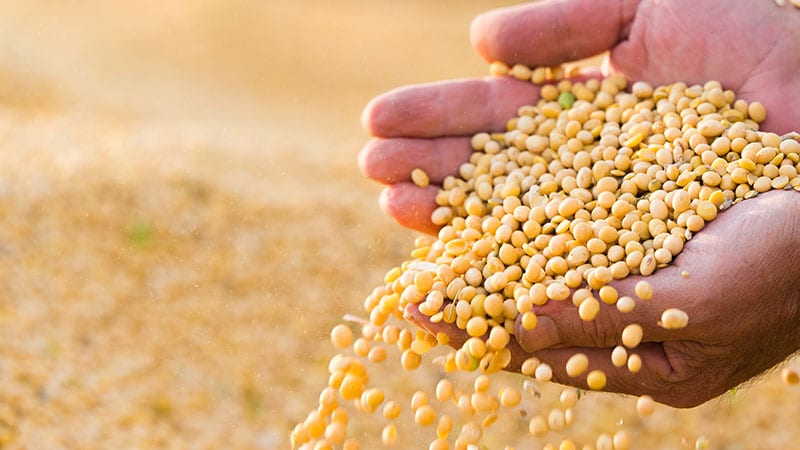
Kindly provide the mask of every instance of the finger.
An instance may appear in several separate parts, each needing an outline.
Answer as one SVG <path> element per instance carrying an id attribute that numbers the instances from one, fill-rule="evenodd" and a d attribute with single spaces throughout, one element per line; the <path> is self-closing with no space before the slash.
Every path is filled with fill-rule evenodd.
<path id="1" fill-rule="evenodd" d="M 454 323 L 449 323 L 444 321 L 436 322 L 431 322 L 430 317 L 419 312 L 417 304 L 408 304 L 404 312 L 404 317 L 413 324 L 434 336 L 441 332 L 445 334 L 449 337 L 448 345 L 454 348 L 460 348 L 470 337 L 465 329 L 461 329 Z M 511 352 L 512 356 L 512 360 L 507 370 L 519 371 L 521 367 L 522 362 L 531 355 L 524 351 L 516 341 L 512 339 L 508 342 L 507 347 Z"/>
<path id="2" fill-rule="evenodd" d="M 590 389 L 587 379 L 590 372 L 596 370 L 602 371 L 606 378 L 606 384 L 599 390 L 632 395 L 649 394 L 657 401 L 677 407 L 691 407 L 701 403 L 704 399 L 676 396 L 670 384 L 674 376 L 674 371 L 661 343 L 644 343 L 634 351 L 628 351 L 629 357 L 634 354 L 640 358 L 641 366 L 636 373 L 630 371 L 626 365 L 617 368 L 611 361 L 611 348 L 591 348 L 573 347 L 541 350 L 534 354 L 524 353 L 520 356 L 525 358 L 534 356 L 551 367 L 554 381 L 583 389 Z M 579 375 L 572 377 L 567 374 L 566 367 L 567 363 L 572 356 L 581 352 L 587 356 L 589 362 L 588 369 Z M 512 361 L 515 365 L 525 362 L 516 360 L 517 356 L 512 354 Z"/>
<path id="3" fill-rule="evenodd" d="M 455 348 L 460 348 L 469 337 L 465 330 L 460 329 L 453 323 L 448 323 L 443 321 L 434 323 L 430 321 L 430 317 L 419 312 L 417 304 L 410 304 L 405 307 L 404 317 L 413 324 L 422 329 L 435 336 L 441 332 L 445 333 L 449 338 L 448 345 Z"/>
<path id="4" fill-rule="evenodd" d="M 401 181 L 410 181 L 410 172 L 416 168 L 421 168 L 427 173 L 432 183 L 441 184 L 445 177 L 452 175 L 456 175 L 461 164 L 469 159 L 469 155 L 473 152 L 469 138 L 463 137 L 428 139 L 396 138 L 392 139 L 375 139 L 369 142 L 359 154 L 359 165 L 363 174 L 384 184 L 389 184 Z"/>
<path id="5" fill-rule="evenodd" d="M 578 313 L 580 309 L 569 301 L 549 301 L 546 305 L 535 307 L 534 311 L 537 317 L 537 325 L 531 330 L 525 329 L 519 316 L 515 325 L 516 336 L 522 348 L 529 352 L 533 352 L 548 348 L 558 348 L 568 346 L 574 346 L 600 348 L 610 348 L 622 343 L 622 331 L 629 324 L 636 323 L 642 325 L 643 333 L 649 340 L 661 340 L 663 333 L 654 331 L 659 313 L 655 313 L 651 303 L 639 301 L 633 312 L 621 313 L 615 306 L 606 304 L 600 301 L 600 311 L 593 320 L 583 320 Z"/>
<path id="6" fill-rule="evenodd" d="M 426 138 L 446 136 L 467 136 L 481 131 L 504 130 L 507 119 L 514 117 L 520 106 L 534 104 L 538 99 L 539 88 L 528 82 L 522 82 L 506 76 L 493 78 L 451 81 L 402 87 L 378 96 L 369 103 L 362 114 L 362 123 L 365 130 L 373 136 L 382 137 L 415 137 Z"/>
<path id="7" fill-rule="evenodd" d="M 601 370 L 606 376 L 607 381 L 603 391 L 636 395 L 648 394 L 658 401 L 678 407 L 689 407 L 694 406 L 702 401 L 688 397 L 675 396 L 669 388 L 669 383 L 674 377 L 674 371 L 662 345 L 658 343 L 644 343 L 628 354 L 636 354 L 641 360 L 641 368 L 634 374 L 625 365 L 616 368 L 611 359 L 611 348 L 599 348 L 569 347 L 553 349 L 546 349 L 533 353 L 523 350 L 515 340 L 511 340 L 507 346 L 512 356 L 507 370 L 519 372 L 523 364 L 528 358 L 535 357 L 541 362 L 549 365 L 553 373 L 553 380 L 560 383 L 585 389 L 590 389 L 586 377 L 591 370 Z M 420 313 L 414 304 L 406 306 L 405 319 L 433 335 L 441 332 L 449 336 L 449 345 L 455 348 L 460 348 L 468 338 L 466 331 L 458 328 L 455 324 L 443 322 L 431 323 L 429 317 Z M 566 369 L 567 361 L 577 353 L 585 353 L 590 363 L 587 371 L 575 377 L 568 376 Z"/>
<path id="8" fill-rule="evenodd" d="M 530 351 L 556 346 L 608 347 L 620 344 L 622 328 L 631 323 L 637 323 L 643 327 L 643 342 L 661 342 L 683 340 L 699 341 L 709 344 L 722 344 L 734 333 L 728 323 L 719 323 L 717 304 L 713 287 L 720 289 L 719 283 L 736 283 L 727 274 L 744 272 L 753 261 L 742 261 L 738 254 L 742 250 L 742 246 L 730 246 L 730 242 L 753 242 L 753 230 L 759 227 L 754 224 L 745 227 L 746 220 L 759 220 L 766 212 L 759 208 L 761 202 L 775 201 L 763 195 L 754 201 L 735 208 L 737 212 L 726 211 L 686 243 L 681 253 L 667 266 L 659 269 L 650 277 L 632 276 L 610 283 L 618 292 L 619 296 L 629 296 L 637 300 L 633 312 L 622 313 L 613 306 L 603 304 L 594 321 L 583 321 L 577 316 L 578 309 L 570 302 L 550 302 L 535 309 L 538 319 L 536 329 L 526 330 L 517 322 L 517 336 L 523 348 Z M 663 311 L 670 308 L 679 308 L 689 314 L 689 322 L 686 328 L 667 330 L 658 325 Z M 644 280 L 652 287 L 653 298 L 644 302 L 635 296 L 635 285 Z M 740 318 L 747 314 L 746 305 L 729 304 L 725 306 L 727 312 L 741 308 Z"/>
<path id="9" fill-rule="evenodd" d="M 379 204 L 384 213 L 394 218 L 401 225 L 428 234 L 436 235 L 440 227 L 432 223 L 431 215 L 436 207 L 435 198 L 441 187 L 436 185 L 431 185 L 425 188 L 421 188 L 409 182 L 399 182 L 389 186 L 382 191 L 379 200 Z"/>
<path id="10" fill-rule="evenodd" d="M 697 338 L 699 334 L 696 324 L 680 329 L 666 329 L 659 325 L 663 311 L 669 308 L 679 308 L 690 311 L 694 309 L 696 290 L 692 289 L 683 275 L 686 259 L 682 258 L 671 265 L 660 269 L 652 277 L 630 276 L 609 284 L 617 291 L 619 297 L 629 296 L 637 303 L 631 312 L 621 312 L 616 306 L 602 302 L 596 291 L 592 294 L 600 304 L 600 309 L 594 320 L 586 321 L 580 318 L 577 307 L 571 301 L 550 301 L 544 305 L 535 307 L 534 311 L 537 316 L 537 326 L 531 330 L 526 330 L 522 325 L 520 315 L 516 324 L 516 334 L 521 346 L 527 351 L 532 352 L 545 348 L 570 346 L 606 348 L 622 344 L 622 332 L 628 324 L 639 324 L 643 331 L 642 342 L 662 342 Z M 653 299 L 643 300 L 635 295 L 635 285 L 643 280 L 652 286 L 653 292 Z"/>
<path id="11" fill-rule="evenodd" d="M 503 61 L 510 64 L 521 63 L 530 66 L 553 66 L 563 63 L 593 56 L 610 49 L 626 37 L 638 4 L 638 0 L 558 0 L 537 2 L 493 10 L 477 17 L 472 23 L 471 34 L 473 45 L 481 56 L 488 61 Z"/>

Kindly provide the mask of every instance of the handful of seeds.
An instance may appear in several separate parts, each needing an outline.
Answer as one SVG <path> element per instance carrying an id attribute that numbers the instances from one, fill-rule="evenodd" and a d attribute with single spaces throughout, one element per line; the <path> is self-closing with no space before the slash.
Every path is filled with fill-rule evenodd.
<path id="1" fill-rule="evenodd" d="M 714 81 L 692 86 L 681 83 L 655 87 L 640 81 L 629 85 L 621 76 L 575 82 L 563 77 L 563 70 L 493 63 L 491 74 L 542 83 L 539 103 L 521 107 L 503 133 L 479 133 L 472 138 L 473 155 L 459 168 L 459 176 L 445 178 L 431 221 L 442 227 L 437 237 L 418 237 L 410 260 L 390 270 L 364 302 L 367 319 L 358 320 L 360 337 L 355 338 L 350 324 L 338 324 L 330 333 L 334 345 L 342 351 L 330 360 L 328 386 L 320 393 L 319 404 L 292 432 L 293 447 L 307 449 L 360 448 L 357 440 L 347 438 L 348 411 L 381 412 L 386 422 L 381 437 L 387 447 L 397 440 L 396 418 L 409 413 L 422 429 L 436 424 L 430 438 L 430 450 L 481 448 L 483 430 L 536 394 L 530 382 L 545 383 L 552 378 L 552 368 L 533 357 L 522 363 L 520 385 L 492 386 L 492 374 L 509 367 L 516 320 L 529 331 L 538 325 L 533 306 L 570 299 L 579 318 L 589 322 L 599 314 L 601 302 L 630 313 L 638 300 L 619 293 L 607 283 L 635 274 L 647 276 L 671 262 L 688 241 L 722 210 L 770 189 L 800 189 L 800 134 L 782 136 L 757 130 L 767 113 L 759 102 L 748 103 Z M 411 303 L 432 322 L 453 323 L 470 337 L 461 346 L 433 359 L 447 373 L 474 372 L 473 385 L 461 388 L 447 376 L 438 382 L 434 392 L 418 391 L 404 402 L 391 398 L 369 378 L 368 364 L 386 364 L 390 352 L 398 354 L 401 368 L 414 371 L 434 347 L 448 345 L 448 335 L 433 336 L 405 321 L 402 314 Z M 563 430 L 575 420 L 571 408 L 579 398 L 577 389 L 564 389 L 557 407 L 529 418 L 529 431 L 534 436 Z M 644 337 L 641 325 L 630 324 L 621 332 L 620 343 L 611 353 L 612 365 L 638 373 L 643 361 L 634 351 Z M 588 357 L 580 352 L 568 360 L 565 370 L 570 377 L 583 377 L 590 390 L 603 390 L 607 376 L 600 370 L 589 371 Z M 692 320 L 683 310 L 665 309 L 658 325 L 666 329 L 684 328 Z M 630 444 L 625 431 L 598 437 L 596 448 L 627 449 Z M 653 413 L 653 399 L 642 395 L 636 408 L 643 417 Z M 648 283 L 640 282 L 633 293 L 643 302 L 654 295 Z M 428 185 L 428 176 L 418 168 L 410 176 L 420 186 Z M 455 406 L 458 416 L 453 418 L 428 400 Z M 573 440 L 563 439 L 558 449 L 577 448 Z M 784 379 L 797 383 L 797 373 L 784 371 Z"/>

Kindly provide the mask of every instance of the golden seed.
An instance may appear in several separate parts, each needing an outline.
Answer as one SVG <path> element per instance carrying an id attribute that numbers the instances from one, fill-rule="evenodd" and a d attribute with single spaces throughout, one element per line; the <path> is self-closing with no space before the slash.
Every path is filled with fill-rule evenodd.
<path id="1" fill-rule="evenodd" d="M 319 404 L 331 410 L 335 409 L 338 406 L 337 403 L 335 388 L 329 386 L 324 388 L 319 397 Z"/>
<path id="2" fill-rule="evenodd" d="M 613 450 L 613 437 L 606 433 L 601 433 L 596 440 L 596 450 Z"/>
<path id="3" fill-rule="evenodd" d="M 490 74 L 494 76 L 504 76 L 508 75 L 509 69 L 508 65 L 503 62 L 497 61 L 493 61 L 490 66 Z M 486 133 L 481 133 L 488 135 Z M 478 148 L 475 149 L 478 150 Z"/>
<path id="4" fill-rule="evenodd" d="M 406 370 L 413 370 L 419 367 L 421 363 L 421 356 L 417 353 L 413 351 L 410 348 L 403 351 L 401 355 L 401 363 L 402 367 Z"/>
<path id="5" fill-rule="evenodd" d="M 600 390 L 604 388 L 606 384 L 606 376 L 604 372 L 600 370 L 592 370 L 587 376 L 587 384 L 590 389 L 595 390 Z"/>
<path id="6" fill-rule="evenodd" d="M 471 145 L 474 150 L 479 151 L 484 149 L 485 147 L 492 139 L 491 135 L 489 133 L 481 132 L 474 135 L 471 140 Z"/>
<path id="7" fill-rule="evenodd" d="M 470 402 L 473 409 L 477 412 L 481 413 L 495 410 L 499 407 L 499 403 L 495 397 L 491 396 L 485 392 L 474 392 L 470 397 Z"/>
<path id="8" fill-rule="evenodd" d="M 475 379 L 473 388 L 475 392 L 483 392 L 488 390 L 490 386 L 490 380 L 488 376 L 484 374 L 482 374 Z"/>
<path id="9" fill-rule="evenodd" d="M 438 382 L 436 386 L 435 393 L 437 400 L 444 402 L 450 400 L 453 396 L 454 392 L 454 388 L 453 383 L 446 379 L 443 379 Z"/>
<path id="10" fill-rule="evenodd" d="M 526 66 L 521 64 L 515 64 L 508 73 L 515 78 L 524 81 L 530 80 L 532 74 L 530 69 Z"/>
<path id="11" fill-rule="evenodd" d="M 754 121 L 759 123 L 764 121 L 766 117 L 766 111 L 762 103 L 756 101 L 749 104 L 747 110 L 748 116 Z"/>
<path id="12" fill-rule="evenodd" d="M 566 364 L 566 371 L 568 376 L 573 377 L 577 377 L 583 373 L 587 370 L 589 365 L 589 361 L 587 355 L 583 353 L 576 353 L 569 358 Z"/>
<path id="13" fill-rule="evenodd" d="M 684 244 L 683 239 L 679 236 L 671 234 L 665 238 L 662 244 L 662 248 L 667 250 L 674 256 L 680 253 L 683 249 Z"/>
<path id="14" fill-rule="evenodd" d="M 381 436 L 382 441 L 385 446 L 391 446 L 397 443 L 397 428 L 395 424 L 389 424 L 384 427 L 382 431 Z"/>
<path id="15" fill-rule="evenodd" d="M 627 351 L 624 346 L 616 346 L 612 351 L 611 356 L 612 364 L 616 367 L 621 367 L 625 366 L 628 359 L 628 355 Z"/>
<path id="16" fill-rule="evenodd" d="M 348 439 L 343 443 L 342 450 L 360 450 L 360 447 L 361 448 L 359 443 L 353 439 Z"/>
<path id="17" fill-rule="evenodd" d="M 467 323 L 466 330 L 469 335 L 473 337 L 478 337 L 482 336 L 486 333 L 488 329 L 488 325 L 486 319 L 482 317 L 476 316 L 469 319 Z"/>
<path id="18" fill-rule="evenodd" d="M 458 409 L 461 416 L 465 418 L 469 418 L 475 414 L 475 410 L 472 406 L 470 400 L 470 396 L 466 395 L 461 395 L 463 396 L 458 397 L 457 404 Z"/>
<path id="19" fill-rule="evenodd" d="M 768 176 L 762 176 L 757 178 L 753 184 L 753 189 L 757 192 L 762 193 L 767 191 L 771 189 L 771 185 L 772 181 Z"/>
<path id="20" fill-rule="evenodd" d="M 481 338 L 473 337 L 467 340 L 462 348 L 466 349 L 470 355 L 476 358 L 482 358 L 486 353 L 486 343 Z"/>
<path id="21" fill-rule="evenodd" d="M 595 267 L 592 271 L 592 275 L 600 286 L 596 288 L 598 289 L 613 279 L 613 275 L 608 267 Z"/>
<path id="22" fill-rule="evenodd" d="M 700 121 L 697 125 L 697 129 L 703 136 L 710 137 L 718 136 L 724 131 L 724 127 L 720 121 L 711 119 L 705 119 Z"/>
<path id="23" fill-rule="evenodd" d="M 642 81 L 636 81 L 631 87 L 631 91 L 636 97 L 641 98 L 647 98 L 653 95 L 654 89 L 649 83 Z"/>
<path id="24" fill-rule="evenodd" d="M 613 446 L 614 450 L 628 450 L 631 444 L 629 435 L 623 430 L 618 430 L 613 436 Z"/>
<path id="25" fill-rule="evenodd" d="M 591 321 L 596 317 L 599 312 L 600 307 L 600 303 L 593 297 L 589 297 L 580 303 L 579 308 L 579 315 L 582 320 L 587 321 Z"/>
<path id="26" fill-rule="evenodd" d="M 550 366 L 545 363 L 540 363 L 536 368 L 534 372 L 534 376 L 538 382 L 549 382 L 552 378 L 552 370 Z"/>
<path id="27" fill-rule="evenodd" d="M 483 436 L 483 431 L 481 427 L 475 422 L 469 422 L 461 426 L 461 431 L 459 437 L 464 443 L 469 444 L 477 444 Z M 456 448 L 460 448 L 457 439 L 455 446 Z"/>
<path id="28" fill-rule="evenodd" d="M 378 407 L 384 400 L 384 392 L 377 388 L 371 388 L 364 391 L 361 397 L 361 402 L 367 407 L 369 412 L 375 411 Z"/>
<path id="29" fill-rule="evenodd" d="M 558 300 L 556 301 L 564 300 L 568 298 L 570 294 L 569 288 L 564 285 L 560 283 L 553 283 L 548 285 L 546 289 L 547 297 L 552 300 Z"/>
<path id="30" fill-rule="evenodd" d="M 529 311 L 522 314 L 522 324 L 524 329 L 529 331 L 534 329 L 536 327 L 538 320 L 536 314 Z"/>
<path id="31" fill-rule="evenodd" d="M 623 313 L 628 313 L 633 311 L 636 305 L 635 301 L 632 297 L 626 296 L 622 296 L 616 301 L 616 306 L 619 311 Z"/>
<path id="32" fill-rule="evenodd" d="M 498 420 L 499 416 L 495 414 L 491 414 L 484 419 L 481 424 L 481 427 L 485 429 L 489 427 Z"/>
<path id="33" fill-rule="evenodd" d="M 652 397 L 648 395 L 642 395 L 637 399 L 636 406 L 637 411 L 640 416 L 645 417 L 649 416 L 653 414 L 655 409 L 655 403 Z"/>
<path id="34" fill-rule="evenodd" d="M 775 178 L 774 178 L 771 183 L 771 187 L 774 189 L 782 189 L 789 185 L 789 177 L 785 176 L 779 176 Z"/>
<path id="35" fill-rule="evenodd" d="M 549 429 L 547 422 L 542 416 L 537 415 L 531 418 L 529 422 L 529 432 L 532 436 L 536 437 L 540 437 L 546 435 Z"/>
<path id="36" fill-rule="evenodd" d="M 642 339 L 643 335 L 643 330 L 641 326 L 637 324 L 629 324 L 623 329 L 622 336 L 622 342 L 625 347 L 632 349 L 638 346 Z"/>
<path id="37" fill-rule="evenodd" d="M 635 293 L 640 299 L 645 300 L 650 300 L 653 295 L 653 290 L 651 286 L 647 281 L 641 280 L 636 284 L 634 289 Z"/>
<path id="38" fill-rule="evenodd" d="M 717 206 L 710 201 L 700 201 L 697 205 L 696 210 L 697 214 L 705 221 L 711 221 L 716 217 L 717 213 Z"/>
<path id="39" fill-rule="evenodd" d="M 602 286 L 599 291 L 599 295 L 602 301 L 607 304 L 615 304 L 618 299 L 618 294 L 615 288 L 611 286 Z"/>
<path id="40" fill-rule="evenodd" d="M 432 347 L 432 343 L 426 339 L 416 339 L 411 343 L 410 350 L 419 355 L 423 355 L 430 351 Z"/>
<path id="41" fill-rule="evenodd" d="M 429 447 L 428 445 L 428 450 L 449 450 L 450 447 L 448 441 L 444 438 L 438 438 L 437 436 L 437 438 L 430 442 Z"/>
<path id="42" fill-rule="evenodd" d="M 382 347 L 372 347 L 367 355 L 367 359 L 368 359 L 372 362 L 378 363 L 386 360 L 386 349 Z"/>
<path id="43" fill-rule="evenodd" d="M 640 356 L 636 354 L 630 354 L 628 358 L 627 365 L 628 370 L 632 373 L 638 373 L 641 369 L 642 365 L 642 361 Z"/>
<path id="44" fill-rule="evenodd" d="M 536 367 L 540 364 L 539 358 L 532 357 L 525 360 L 522 365 L 520 370 L 523 375 L 529 376 L 533 376 L 535 372 Z"/>
<path id="45" fill-rule="evenodd" d="M 439 418 L 437 425 L 437 435 L 439 439 L 446 439 L 452 430 L 453 426 L 453 421 L 451 417 L 443 413 Z"/>
<path id="46" fill-rule="evenodd" d="M 651 274 L 655 271 L 657 263 L 654 256 L 650 254 L 644 256 L 639 267 L 640 275 L 647 276 Z M 692 217 L 698 217 L 697 215 Z"/>
<path id="47" fill-rule="evenodd" d="M 678 214 L 689 209 L 691 200 L 691 198 L 687 191 L 681 190 L 675 190 L 672 199 L 672 207 L 675 213 Z"/>
<path id="48" fill-rule="evenodd" d="M 416 411 L 420 407 L 428 404 L 428 398 L 425 392 L 421 390 L 418 390 L 413 393 L 411 400 L 411 403 L 410 403 L 412 411 Z"/>
<path id="49" fill-rule="evenodd" d="M 427 173 L 423 169 L 419 168 L 414 168 L 411 173 L 411 179 L 414 184 L 419 187 L 422 188 L 428 187 L 430 183 L 430 179 Z"/>
<path id="50" fill-rule="evenodd" d="M 513 408 L 520 404 L 522 397 L 520 391 L 510 386 L 502 388 L 499 394 L 500 404 L 504 407 L 509 408 Z"/>
<path id="51" fill-rule="evenodd" d="M 662 313 L 660 322 L 657 324 L 666 329 L 680 329 L 686 327 L 689 321 L 689 317 L 687 313 L 677 308 L 669 308 Z"/>
<path id="52" fill-rule="evenodd" d="M 548 414 L 547 421 L 547 425 L 549 429 L 556 432 L 563 431 L 566 426 L 565 419 L 565 415 L 563 410 L 559 408 L 553 408 Z"/>
<path id="53" fill-rule="evenodd" d="M 569 408 L 572 408 L 577 402 L 579 396 L 577 390 L 573 388 L 564 388 L 559 397 L 559 401 L 562 407 L 569 411 Z"/>
<path id="54" fill-rule="evenodd" d="M 416 409 L 414 416 L 415 423 L 423 427 L 431 425 L 435 420 L 436 416 L 435 411 L 433 407 L 429 405 L 423 405 Z"/>
<path id="55" fill-rule="evenodd" d="M 635 148 L 639 146 L 639 145 L 643 140 L 645 136 L 643 133 L 638 133 L 631 136 L 624 142 L 623 146 L 626 147 L 631 148 Z"/>
<path id="56" fill-rule="evenodd" d="M 559 445 L 558 450 L 576 450 L 577 447 L 573 441 L 569 439 L 565 439 L 564 441 L 563 439 Z"/>
<path id="57" fill-rule="evenodd" d="M 364 379 L 361 377 L 348 372 L 342 380 L 339 389 L 341 397 L 346 400 L 353 400 L 360 397 L 364 387 Z"/>
<path id="58" fill-rule="evenodd" d="M 788 155 L 791 154 L 795 154 L 800 153 L 800 141 L 793 139 L 784 139 L 780 144 L 779 148 L 783 153 Z"/>
<path id="59" fill-rule="evenodd" d="M 489 347 L 493 349 L 498 350 L 506 347 L 510 340 L 510 335 L 504 327 L 500 326 L 494 326 L 490 332 L 490 335 L 486 342 Z"/>
<path id="60" fill-rule="evenodd" d="M 800 384 L 800 374 L 796 371 L 790 368 L 784 368 L 782 371 L 782 379 L 785 384 L 790 385 L 795 385 Z"/>
<path id="61" fill-rule="evenodd" d="M 334 327 L 331 332 L 331 340 L 335 347 L 342 349 L 348 347 L 352 344 L 353 340 L 353 334 L 351 329 L 347 326 L 343 324 L 339 324 Z"/>
<path id="62" fill-rule="evenodd" d="M 372 347 L 370 343 L 366 338 L 360 337 L 353 342 L 353 353 L 359 356 L 367 356 L 367 355 Z"/>
<path id="63" fill-rule="evenodd" d="M 431 222 L 437 225 L 445 225 L 453 216 L 453 211 L 450 207 L 444 206 L 440 206 L 434 210 L 431 216 Z"/>
<path id="64" fill-rule="evenodd" d="M 705 220 L 701 216 L 697 215 L 692 215 L 686 219 L 686 229 L 692 232 L 697 232 L 701 230 L 705 225 Z"/>

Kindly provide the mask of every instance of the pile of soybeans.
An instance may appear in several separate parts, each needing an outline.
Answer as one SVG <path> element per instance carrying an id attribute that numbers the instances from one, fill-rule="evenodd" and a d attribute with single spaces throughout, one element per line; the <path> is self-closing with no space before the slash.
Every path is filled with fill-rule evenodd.
<path id="1" fill-rule="evenodd" d="M 429 433 L 429 449 L 484 449 L 483 432 L 508 415 L 527 417 L 531 435 L 538 437 L 565 430 L 575 422 L 573 407 L 583 392 L 565 387 L 554 407 L 528 415 L 527 405 L 537 401 L 540 386 L 551 381 L 553 369 L 533 356 L 520 365 L 518 383 L 498 386 L 494 374 L 509 368 L 516 323 L 530 331 L 538 325 L 533 306 L 570 299 L 582 321 L 592 321 L 606 303 L 625 313 L 653 296 L 648 282 L 639 282 L 632 296 L 622 295 L 607 283 L 633 275 L 647 276 L 667 265 L 683 250 L 685 244 L 722 210 L 771 189 L 800 189 L 800 145 L 797 134 L 782 136 L 757 130 L 767 114 L 759 102 L 748 103 L 714 81 L 688 87 L 684 82 L 655 87 L 641 81 L 629 85 L 620 75 L 577 82 L 563 76 L 563 70 L 493 63 L 492 73 L 542 84 L 538 104 L 521 107 L 503 133 L 479 133 L 471 139 L 474 152 L 456 176 L 445 178 L 431 221 L 442 226 L 437 237 L 417 237 L 410 260 L 390 270 L 364 302 L 366 318 L 355 314 L 331 331 L 332 343 L 342 352 L 330 359 L 328 384 L 319 395 L 319 405 L 291 432 L 292 446 L 304 449 L 360 449 L 359 441 L 347 433 L 352 412 L 381 415 L 386 422 L 380 434 L 383 444 L 390 447 L 398 438 L 397 418 L 409 414 L 424 433 Z M 414 371 L 426 359 L 442 366 L 444 376 L 432 390 L 418 389 L 410 399 L 394 398 L 369 376 L 368 365 L 398 363 L 406 371 Z M 638 323 L 624 328 L 611 357 L 613 365 L 637 373 L 643 361 L 634 351 L 644 336 Z M 411 303 L 432 322 L 453 323 L 468 336 L 459 348 L 449 348 L 450 336 L 440 333 L 434 336 L 404 320 L 404 312 Z M 590 369 L 587 356 L 578 352 L 566 364 L 566 373 L 577 383 L 602 391 L 606 384 L 605 372 Z M 625 450 L 631 443 L 622 429 L 613 435 L 604 434 L 582 448 Z M 691 319 L 682 309 L 665 309 L 658 325 L 668 329 L 684 328 Z M 640 416 L 653 412 L 653 399 L 644 395 L 636 402 Z M 575 449 L 581 445 L 567 438 L 544 448 Z M 428 176 L 416 168 L 410 178 L 421 187 L 428 185 Z M 797 374 L 791 372 L 784 379 L 797 383 Z M 708 444 L 701 439 L 695 444 L 701 449 Z"/>

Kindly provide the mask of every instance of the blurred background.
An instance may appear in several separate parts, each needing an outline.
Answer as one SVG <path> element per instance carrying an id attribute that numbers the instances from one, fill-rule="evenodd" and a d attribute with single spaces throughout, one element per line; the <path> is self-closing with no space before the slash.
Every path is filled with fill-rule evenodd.
<path id="1" fill-rule="evenodd" d="M 380 187 L 361 177 L 355 156 L 367 139 L 359 127 L 360 110 L 373 95 L 403 84 L 486 74 L 486 65 L 469 48 L 469 20 L 481 11 L 516 1 L 340 1 L 172 0 L 108 1 L 2 0 L 0 4 L 0 381 L 0 448 L 93 449 L 108 448 L 287 449 L 290 429 L 312 408 L 327 379 L 327 360 L 334 352 L 326 335 L 347 311 L 359 313 L 363 299 L 389 269 L 407 258 L 415 235 L 380 214 L 376 201 Z M 694 410 L 677 411 L 662 407 L 647 421 L 636 417 L 633 399 L 604 395 L 587 396 L 576 408 L 577 423 L 569 433 L 583 444 L 624 425 L 641 448 L 694 448 L 697 437 L 707 438 L 713 448 L 787 448 L 797 441 L 798 390 L 783 386 L 774 373 L 762 380 Z M 439 379 L 438 369 L 431 367 L 406 375 L 378 371 L 373 377 L 402 393 L 411 381 L 425 385 Z M 547 443 L 528 437 L 525 420 L 499 425 L 503 438 L 525 449 Z M 352 419 L 354 431 L 373 443 L 381 421 L 369 416 Z M 424 442 L 401 422 L 401 448 L 419 448 Z"/>

